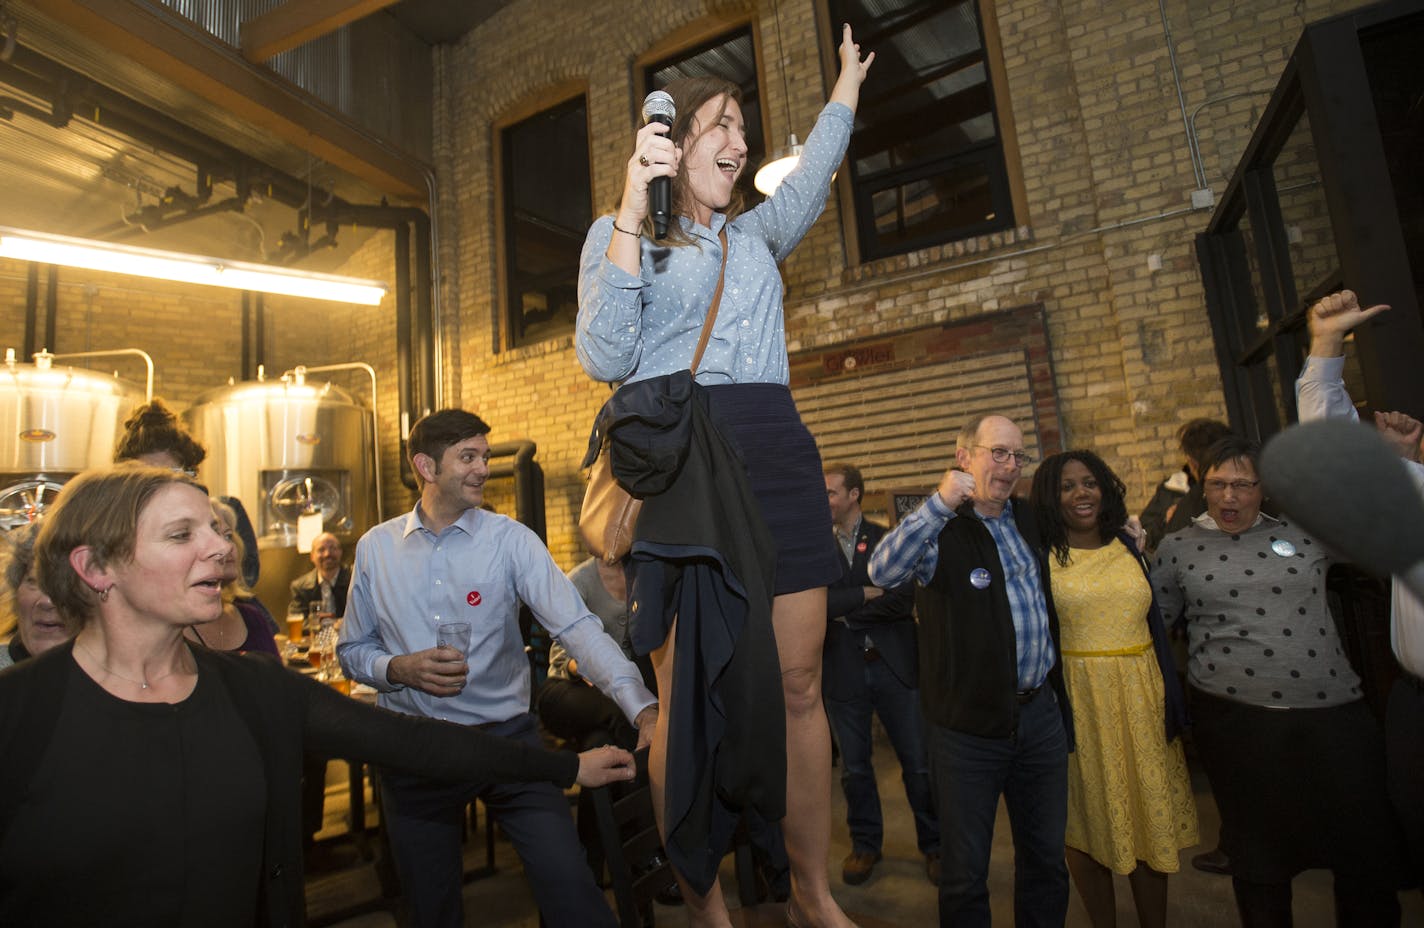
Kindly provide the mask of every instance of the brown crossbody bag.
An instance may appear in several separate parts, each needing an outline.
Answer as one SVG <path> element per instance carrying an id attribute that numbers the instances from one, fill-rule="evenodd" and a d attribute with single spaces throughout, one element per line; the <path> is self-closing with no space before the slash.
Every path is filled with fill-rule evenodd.
<path id="1" fill-rule="evenodd" d="M 610 565 L 615 563 L 629 552 L 642 500 L 631 495 L 615 478 L 612 470 L 608 445 L 610 439 L 606 435 L 592 466 L 578 522 L 579 530 L 590 552 Z M 719 235 L 722 247 L 722 258 L 718 281 L 690 367 L 694 376 L 709 340 L 718 311 L 723 290 L 728 249 L 725 223 Z"/>

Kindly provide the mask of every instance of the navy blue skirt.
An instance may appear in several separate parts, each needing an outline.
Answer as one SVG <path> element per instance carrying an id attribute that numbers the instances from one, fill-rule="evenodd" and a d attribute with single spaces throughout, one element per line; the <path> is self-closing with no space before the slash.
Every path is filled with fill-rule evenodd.
<path id="1" fill-rule="evenodd" d="M 844 559 L 835 543 L 820 454 L 811 435 L 802 422 L 788 387 L 775 384 L 756 383 L 707 386 L 714 421 L 735 442 L 744 457 L 752 490 L 777 547 L 775 593 L 779 595 L 827 586 L 840 578 L 844 570 Z"/>

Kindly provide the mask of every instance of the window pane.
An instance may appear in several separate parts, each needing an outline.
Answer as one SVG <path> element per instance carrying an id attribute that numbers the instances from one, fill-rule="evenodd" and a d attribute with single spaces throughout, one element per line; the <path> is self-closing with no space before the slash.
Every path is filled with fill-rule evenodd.
<path id="1" fill-rule="evenodd" d="M 863 48 L 876 50 L 875 78 L 862 97 L 850 150 L 852 180 L 862 256 L 868 260 L 1014 226 L 1014 218 L 995 109 L 995 96 L 984 50 L 976 0 L 827 0 L 831 23 L 849 22 Z"/>
<path id="2" fill-rule="evenodd" d="M 747 166 L 739 177 L 737 185 L 749 208 L 763 199 L 750 182 L 766 154 L 766 143 L 763 130 L 761 105 L 753 40 L 749 27 L 722 36 L 678 56 L 653 63 L 645 69 L 645 83 L 650 90 L 663 88 L 673 80 L 681 77 L 714 76 L 730 81 L 740 88 L 742 99 L 741 107 L 748 149 Z"/>
<path id="3" fill-rule="evenodd" d="M 981 162 L 969 162 L 944 169 L 927 178 L 922 178 L 875 192 L 872 199 L 876 237 L 882 246 L 894 252 L 920 247 L 965 229 L 996 227 L 994 187 L 992 179 Z"/>
<path id="4" fill-rule="evenodd" d="M 577 312 L 576 293 L 578 259 L 587 229 L 592 221 L 586 102 L 582 96 L 509 127 L 502 132 L 503 171 L 504 183 L 508 347 L 525 345 L 571 332 Z"/>

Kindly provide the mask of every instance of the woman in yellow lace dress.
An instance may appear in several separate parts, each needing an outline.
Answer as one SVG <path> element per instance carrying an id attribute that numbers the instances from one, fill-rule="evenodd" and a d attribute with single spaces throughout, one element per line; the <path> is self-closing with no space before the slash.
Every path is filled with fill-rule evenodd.
<path id="1" fill-rule="evenodd" d="M 1178 870 L 1178 850 L 1198 843 L 1195 806 L 1179 734 L 1185 721 L 1184 703 L 1162 620 L 1143 565 L 1130 539 L 1119 531 L 1127 519 L 1123 484 L 1101 459 L 1089 451 L 1070 451 L 1045 459 L 1034 478 L 1032 499 L 1043 542 L 1053 551 L 1049 561 L 1052 599 L 1060 621 L 1063 668 L 1076 731 L 1076 748 L 1069 758 L 1069 795 L 1066 837 L 1068 867 L 1095 928 L 1115 925 L 1114 873 L 1128 875 L 1140 924 L 1153 927 L 1166 924 L 1167 875 Z"/>

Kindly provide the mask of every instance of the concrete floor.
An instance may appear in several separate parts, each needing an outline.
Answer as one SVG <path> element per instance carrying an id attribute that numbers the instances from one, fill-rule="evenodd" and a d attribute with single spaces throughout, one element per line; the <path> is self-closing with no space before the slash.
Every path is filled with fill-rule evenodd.
<path id="1" fill-rule="evenodd" d="M 847 886 L 840 879 L 840 863 L 849 849 L 842 794 L 838 783 L 832 789 L 833 825 L 831 856 L 828 865 L 834 894 L 845 910 L 865 928 L 884 926 L 929 926 L 937 924 L 936 890 L 926 879 L 894 757 L 882 732 L 878 732 L 876 759 L 886 823 L 884 858 L 867 882 L 857 887 Z M 506 841 L 497 842 L 495 875 L 467 883 L 464 895 L 467 926 L 537 928 L 539 920 L 516 855 Z M 1177 928 L 1213 928 L 1238 924 L 1228 877 L 1200 873 L 1190 866 L 1189 858 L 1203 848 L 1182 851 L 1180 872 L 1169 881 L 1169 923 Z M 353 850 L 337 848 L 349 856 L 351 866 L 309 881 L 309 905 L 313 918 L 358 900 L 371 898 L 378 893 L 372 865 L 360 863 Z M 1006 817 L 1001 805 L 989 880 L 994 924 L 1012 925 L 1013 850 Z M 1334 924 L 1330 874 L 1311 870 L 1295 880 L 1294 909 L 1297 928 L 1325 928 Z M 1194 777 L 1203 841 L 1214 843 L 1219 823 L 1215 805 L 1199 772 Z M 785 924 L 779 907 L 770 905 L 734 915 L 734 923 L 749 926 Z M 394 928 L 396 921 L 388 912 L 381 911 L 328 923 L 347 928 Z M 1417 892 L 1401 894 L 1405 926 L 1424 926 L 1424 899 Z M 1119 925 L 1137 924 L 1126 879 L 1117 877 Z M 681 928 L 688 923 L 680 908 L 656 907 L 656 924 L 665 928 Z M 346 802 L 334 791 L 327 804 L 328 834 L 338 833 Z M 1089 928 L 1088 915 L 1074 892 L 1067 922 L 1068 928 Z M 736 888 L 729 857 L 723 869 L 724 892 L 735 906 Z M 466 858 L 469 868 L 483 861 L 483 841 L 472 841 Z"/>

